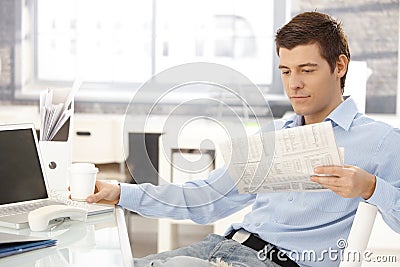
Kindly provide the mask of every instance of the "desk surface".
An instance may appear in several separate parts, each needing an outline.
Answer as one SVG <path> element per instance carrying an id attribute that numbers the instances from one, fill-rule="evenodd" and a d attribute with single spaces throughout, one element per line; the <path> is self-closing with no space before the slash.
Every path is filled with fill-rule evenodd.
<path id="1" fill-rule="evenodd" d="M 32 266 L 38 267 L 55 266 L 59 267 L 74 266 L 94 266 L 98 267 L 129 266 L 133 266 L 132 255 L 122 208 L 117 207 L 114 213 L 90 216 L 85 223 L 77 221 L 66 221 L 51 231 L 47 232 L 32 232 L 28 229 L 17 230 L 0 227 L 1 232 L 50 238 L 58 240 L 56 246 L 28 252 L 0 259 L 0 267 L 11 266 L 19 267 Z"/>

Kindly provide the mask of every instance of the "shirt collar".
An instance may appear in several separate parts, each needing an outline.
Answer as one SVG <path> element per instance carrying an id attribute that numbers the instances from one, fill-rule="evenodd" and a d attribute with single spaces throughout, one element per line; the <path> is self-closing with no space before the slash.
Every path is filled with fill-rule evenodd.
<path id="1" fill-rule="evenodd" d="M 295 114 L 294 114 L 286 121 L 282 127 L 283 128 L 290 128 L 300 126 L 304 124 L 303 120 L 303 116 Z"/>
<path id="2" fill-rule="evenodd" d="M 329 114 L 327 118 L 324 119 L 324 121 L 331 121 L 333 127 L 337 125 L 344 129 L 344 130 L 348 131 L 351 125 L 353 120 L 357 114 L 358 110 L 354 101 L 351 97 L 349 97 L 344 101 Z M 300 126 L 304 124 L 303 117 L 304 116 L 295 114 L 288 119 L 284 124 L 282 128 L 290 128 Z"/>

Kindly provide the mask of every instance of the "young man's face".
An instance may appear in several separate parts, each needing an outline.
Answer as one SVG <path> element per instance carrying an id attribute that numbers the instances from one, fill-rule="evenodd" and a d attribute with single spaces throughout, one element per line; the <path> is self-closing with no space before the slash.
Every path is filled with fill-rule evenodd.
<path id="1" fill-rule="evenodd" d="M 287 95 L 295 112 L 300 115 L 304 115 L 306 124 L 321 122 L 335 108 L 343 101 L 340 85 L 340 78 L 343 76 L 341 70 L 342 66 L 338 63 L 333 74 L 328 63 L 320 54 L 320 50 L 318 44 L 310 44 L 308 45 L 299 45 L 290 50 L 285 48 L 280 48 L 279 51 L 280 62 L 279 67 L 283 84 Z"/>

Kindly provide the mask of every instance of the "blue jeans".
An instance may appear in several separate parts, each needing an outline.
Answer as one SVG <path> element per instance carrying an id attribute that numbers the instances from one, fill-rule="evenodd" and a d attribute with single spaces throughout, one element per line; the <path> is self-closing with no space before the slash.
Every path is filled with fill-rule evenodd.
<path id="1" fill-rule="evenodd" d="M 202 241 L 189 246 L 170 251 L 160 253 L 147 256 L 143 258 L 134 258 L 134 267 L 146 267 L 151 266 L 156 267 L 160 266 L 177 267 L 185 266 L 202 267 L 216 266 L 211 262 L 215 262 L 219 259 L 226 263 L 230 264 L 235 267 L 237 266 L 244 267 L 280 267 L 268 259 L 260 260 L 256 251 L 241 244 L 233 240 L 227 239 L 221 236 L 213 234 L 210 234 Z"/>

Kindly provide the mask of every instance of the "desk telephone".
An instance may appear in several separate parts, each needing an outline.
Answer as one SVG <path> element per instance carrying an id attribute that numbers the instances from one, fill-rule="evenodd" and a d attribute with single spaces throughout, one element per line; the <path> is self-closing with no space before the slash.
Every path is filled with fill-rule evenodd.
<path id="1" fill-rule="evenodd" d="M 76 207 L 64 205 L 48 205 L 50 206 L 45 206 L 37 209 L 30 212 L 28 216 L 28 220 L 31 231 L 46 231 L 48 227 L 50 221 L 59 218 L 63 218 L 68 217 L 72 220 L 86 221 L 87 217 L 87 211 L 84 209 Z"/>

